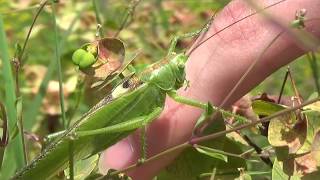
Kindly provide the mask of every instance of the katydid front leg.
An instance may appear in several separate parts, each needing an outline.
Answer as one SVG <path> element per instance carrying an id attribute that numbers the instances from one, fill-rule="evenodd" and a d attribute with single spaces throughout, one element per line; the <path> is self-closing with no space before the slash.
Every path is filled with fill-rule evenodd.
<path id="1" fill-rule="evenodd" d="M 178 95 L 176 91 L 169 91 L 167 94 L 174 100 L 179 103 L 188 105 L 199 108 L 203 110 L 204 110 L 201 115 L 197 121 L 196 125 L 193 131 L 193 133 L 197 132 L 197 127 L 202 127 L 198 125 L 200 125 L 211 117 L 215 109 L 216 111 L 217 109 L 218 108 L 214 108 L 208 101 L 208 103 L 204 103 L 193 99 L 187 98 L 183 96 Z"/>

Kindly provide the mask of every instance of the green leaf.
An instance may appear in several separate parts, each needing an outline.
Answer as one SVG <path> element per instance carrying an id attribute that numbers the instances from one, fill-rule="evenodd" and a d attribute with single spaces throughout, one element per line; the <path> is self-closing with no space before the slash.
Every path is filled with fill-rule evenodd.
<path id="1" fill-rule="evenodd" d="M 256 100 L 252 102 L 252 107 L 254 112 L 259 115 L 268 116 L 274 113 L 282 110 L 285 109 L 285 106 L 284 106 L 277 104 L 261 100 Z"/>
<path id="2" fill-rule="evenodd" d="M 81 160 L 75 163 L 74 168 L 74 179 L 77 180 L 83 180 L 90 175 L 90 174 L 94 169 L 96 166 L 99 156 L 100 155 L 95 155 L 85 159 Z M 65 171 L 64 169 L 65 176 L 69 178 L 67 179 L 70 179 L 69 174 L 69 169 L 68 167 Z"/>
<path id="3" fill-rule="evenodd" d="M 213 168 L 217 169 L 216 170 L 216 177 L 221 179 L 230 178 L 234 179 L 239 176 L 238 168 L 242 167 L 246 167 L 245 160 L 234 157 L 228 157 L 228 164 L 220 160 L 221 159 L 212 158 L 205 154 L 199 152 L 194 148 L 189 148 L 182 153 L 174 162 L 159 174 L 158 179 L 161 180 L 174 180 L 178 179 L 189 180 L 195 180 L 208 172 L 210 172 L 209 178 L 212 173 Z M 234 142 L 227 138 L 219 138 L 207 143 L 205 145 L 215 149 L 221 149 L 224 151 L 236 154 L 241 154 L 242 152 L 239 146 L 239 144 Z"/>
<path id="4" fill-rule="evenodd" d="M 318 101 L 316 102 L 303 107 L 304 110 L 311 110 L 315 111 L 320 112 L 320 101 Z"/>
<path id="5" fill-rule="evenodd" d="M 5 92 L 5 106 L 7 111 L 8 121 L 8 126 L 9 132 L 13 129 L 16 124 L 17 118 L 15 103 L 16 98 L 14 80 L 11 66 L 10 62 L 8 44 L 6 37 L 3 21 L 2 15 L 0 15 L 0 56 L 2 61 L 1 71 L 1 75 L 4 79 L 3 85 Z M 10 175 L 11 177 L 16 169 L 23 167 L 24 163 L 22 141 L 21 136 L 17 136 L 17 138 L 13 139 L 6 148 L 4 158 L 3 165 L 2 167 L 3 169 L 0 174 L 0 179 L 9 179 Z"/>
<path id="6" fill-rule="evenodd" d="M 280 147 L 287 146 L 290 154 L 297 152 L 304 142 L 306 140 L 307 124 L 306 120 L 301 120 L 298 122 L 293 112 L 287 114 L 273 118 L 270 122 L 268 130 L 268 140 L 271 145 L 276 147 Z"/>
<path id="7" fill-rule="evenodd" d="M 307 118 L 307 132 L 306 136 L 307 136 L 305 141 L 303 145 L 296 153 L 297 154 L 301 154 L 305 153 L 310 152 L 312 143 L 315 137 L 316 132 L 319 128 L 320 130 L 320 122 L 319 120 L 320 112 L 311 110 L 313 111 L 308 111 L 304 112 L 304 114 Z"/>
<path id="8" fill-rule="evenodd" d="M 320 167 L 320 130 L 318 130 L 318 131 L 315 135 L 312 145 L 311 154 L 312 152 L 312 157 L 314 157 L 316 161 L 318 167 Z"/>
<path id="9" fill-rule="evenodd" d="M 247 173 L 243 168 L 239 168 L 240 174 L 240 176 L 234 180 L 252 180 L 251 176 L 249 176 L 251 175 Z"/>
<path id="10" fill-rule="evenodd" d="M 283 170 L 283 163 L 279 161 L 276 158 L 273 164 L 272 173 L 272 179 L 277 180 L 288 180 L 289 178 L 289 177 Z"/>
<path id="11" fill-rule="evenodd" d="M 218 150 L 203 146 L 196 146 L 195 149 L 199 152 L 201 153 L 217 159 L 219 159 L 225 162 L 228 162 L 228 157 L 226 155 L 219 153 L 221 151 L 218 151 Z"/>
<path id="12" fill-rule="evenodd" d="M 306 139 L 307 133 L 307 119 L 298 120 L 294 112 L 291 112 L 284 115 L 273 118 L 270 122 L 268 128 L 268 140 L 271 145 L 275 147 L 282 147 L 287 146 L 290 154 L 297 152 L 301 148 L 304 143 Z M 273 103 L 259 100 L 253 102 L 252 106 L 255 113 L 259 115 L 268 116 L 284 109 L 287 107 Z"/>

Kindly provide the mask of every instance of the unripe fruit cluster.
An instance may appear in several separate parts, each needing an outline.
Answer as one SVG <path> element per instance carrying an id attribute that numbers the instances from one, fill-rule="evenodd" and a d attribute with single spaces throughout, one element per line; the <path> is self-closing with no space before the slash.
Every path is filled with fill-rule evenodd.
<path id="1" fill-rule="evenodd" d="M 83 49 L 78 49 L 73 53 L 72 58 L 72 60 L 74 64 L 78 65 L 80 69 L 84 69 L 89 67 L 96 62 L 96 58 L 95 57 L 92 53 L 88 52 Z"/>

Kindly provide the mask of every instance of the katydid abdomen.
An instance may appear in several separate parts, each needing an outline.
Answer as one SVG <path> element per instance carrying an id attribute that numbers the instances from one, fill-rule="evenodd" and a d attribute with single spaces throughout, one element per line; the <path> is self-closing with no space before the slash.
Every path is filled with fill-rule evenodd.
<path id="1" fill-rule="evenodd" d="M 35 159 L 27 166 L 17 173 L 13 179 L 48 179 L 67 167 L 69 158 L 68 149 L 69 151 L 70 136 L 79 131 L 88 131 L 115 125 L 143 116 L 147 115 L 152 112 L 156 108 L 162 108 L 164 104 L 165 92 L 154 85 L 146 83 L 134 91 L 113 100 L 99 103 L 100 105 L 93 110 L 81 119 L 81 122 L 77 123 L 46 148 L 43 151 L 40 156 Z M 89 136 L 79 137 L 73 140 L 73 148 L 74 161 L 86 158 L 105 149 L 130 134 L 134 130 L 127 130 L 129 131 L 116 132 L 109 134 L 102 134 Z"/>

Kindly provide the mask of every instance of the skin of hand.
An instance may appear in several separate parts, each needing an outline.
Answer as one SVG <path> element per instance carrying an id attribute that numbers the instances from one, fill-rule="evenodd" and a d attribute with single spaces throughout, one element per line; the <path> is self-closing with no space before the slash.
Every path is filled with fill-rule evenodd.
<path id="1" fill-rule="evenodd" d="M 205 102 L 209 101 L 216 105 L 219 105 L 252 63 L 270 43 L 283 29 L 260 14 L 248 18 L 225 30 L 212 38 L 194 51 L 187 63 L 186 71 L 190 86 L 187 90 L 179 90 L 179 94 L 191 98 Z M 193 128 L 201 112 L 199 109 L 174 102 L 171 98 L 167 98 L 166 102 L 165 109 L 160 118 L 155 121 L 148 127 L 147 138 L 147 149 L 149 157 L 186 141 L 190 139 Z M 226 105 L 226 107 L 230 105 L 243 96 L 273 72 L 300 56 L 307 51 L 294 38 L 287 33 L 283 33 L 266 52 L 229 100 Z M 107 168 L 120 169 L 136 163 L 141 154 L 140 138 L 139 133 L 135 133 L 102 153 L 99 163 L 100 172 L 105 172 Z M 288 0 L 266 10 L 273 17 L 289 24 L 295 17 L 295 12 L 303 8 L 307 10 L 306 18 L 319 18 L 317 11 L 320 7 L 320 0 Z M 243 0 L 234 0 L 225 7 L 216 17 L 206 35 L 207 37 L 235 21 L 256 11 Z M 141 166 L 128 173 L 133 179 L 145 180 L 150 179 L 171 162 L 180 152 L 176 152 L 165 156 L 159 160 Z M 316 37 L 320 37 L 320 20 L 315 20 L 306 23 L 306 30 Z M 279 1 L 280 0 L 262 0 L 258 1 L 259 7 L 265 7 Z"/>

